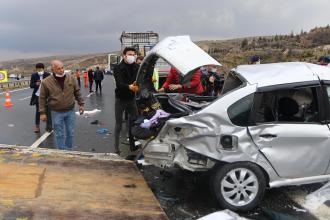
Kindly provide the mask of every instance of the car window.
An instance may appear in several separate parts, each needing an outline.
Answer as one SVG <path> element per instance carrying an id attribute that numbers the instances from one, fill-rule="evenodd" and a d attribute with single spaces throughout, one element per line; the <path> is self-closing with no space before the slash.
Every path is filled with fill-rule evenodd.
<path id="1" fill-rule="evenodd" d="M 327 86 L 327 94 L 329 102 L 330 105 L 330 86 Z"/>
<path id="2" fill-rule="evenodd" d="M 236 72 L 230 72 L 224 82 L 224 84 L 221 93 L 223 95 L 237 88 L 243 84 L 242 80 L 240 80 L 238 76 L 234 73 Z"/>
<path id="3" fill-rule="evenodd" d="M 228 115 L 231 121 L 234 125 L 241 126 L 248 126 L 249 124 L 249 118 L 252 106 L 254 95 L 255 94 L 251 94 L 243 98 L 231 105 L 228 109 Z"/>
<path id="4" fill-rule="evenodd" d="M 317 95 L 317 87 L 305 87 L 307 88 L 291 89 L 287 89 L 268 92 L 261 93 L 261 99 L 260 104 L 256 108 L 255 123 L 263 123 L 272 122 L 279 123 L 283 122 L 308 123 L 319 122 L 319 113 Z"/>

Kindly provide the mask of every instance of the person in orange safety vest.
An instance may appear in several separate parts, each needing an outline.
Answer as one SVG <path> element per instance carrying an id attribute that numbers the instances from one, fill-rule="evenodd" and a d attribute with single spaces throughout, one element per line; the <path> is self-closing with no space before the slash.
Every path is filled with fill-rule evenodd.
<path id="1" fill-rule="evenodd" d="M 84 76 L 84 87 L 88 88 L 88 75 L 87 71 L 84 71 L 83 78 Z"/>

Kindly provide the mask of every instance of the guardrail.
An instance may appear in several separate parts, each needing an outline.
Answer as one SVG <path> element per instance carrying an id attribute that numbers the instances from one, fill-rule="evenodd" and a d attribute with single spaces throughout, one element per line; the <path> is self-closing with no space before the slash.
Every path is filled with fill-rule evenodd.
<path id="1" fill-rule="evenodd" d="M 18 80 L 20 81 L 8 82 L 4 83 L 0 83 L 0 89 L 4 90 L 7 89 L 17 88 L 28 87 L 30 83 L 30 80 Z"/>

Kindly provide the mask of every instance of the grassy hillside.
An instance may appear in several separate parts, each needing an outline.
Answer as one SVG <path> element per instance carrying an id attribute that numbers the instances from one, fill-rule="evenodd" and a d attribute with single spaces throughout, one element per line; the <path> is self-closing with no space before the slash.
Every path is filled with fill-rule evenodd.
<path id="1" fill-rule="evenodd" d="M 262 63 L 295 61 L 316 62 L 319 57 L 330 53 L 330 28 L 329 25 L 325 27 L 315 28 L 308 32 L 301 31 L 299 34 L 295 34 L 268 36 L 263 36 L 228 40 L 200 41 L 196 43 L 221 63 L 229 68 L 235 67 L 240 64 L 244 64 L 249 62 L 249 58 L 253 55 L 259 55 L 262 59 Z"/>
<path id="2" fill-rule="evenodd" d="M 0 69 L 8 69 L 10 73 L 14 73 L 15 74 L 20 73 L 24 75 L 30 75 L 35 69 L 35 64 L 39 62 L 43 62 L 49 71 L 50 69 L 50 62 L 55 59 L 58 59 L 64 62 L 65 69 L 70 69 L 72 70 L 86 68 L 94 68 L 94 70 L 97 65 L 101 68 L 105 68 L 108 62 L 108 58 L 106 53 L 102 53 L 100 54 L 77 55 L 73 56 L 57 56 L 37 58 L 26 59 L 22 59 L 9 61 L 0 62 Z"/>

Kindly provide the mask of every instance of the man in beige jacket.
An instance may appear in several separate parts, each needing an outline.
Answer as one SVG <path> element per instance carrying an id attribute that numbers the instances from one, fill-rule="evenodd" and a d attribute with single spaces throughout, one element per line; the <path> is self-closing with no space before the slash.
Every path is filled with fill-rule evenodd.
<path id="1" fill-rule="evenodd" d="M 48 105 L 50 109 L 53 122 L 54 133 L 55 135 L 56 145 L 59 149 L 66 150 L 71 150 L 73 146 L 73 139 L 75 120 L 75 113 L 74 108 L 75 104 L 75 100 L 79 103 L 79 112 L 82 114 L 84 111 L 84 102 L 77 82 L 73 76 L 64 73 L 64 67 L 62 62 L 58 60 L 55 60 L 51 62 L 53 74 L 45 79 L 42 83 L 40 89 L 39 104 L 40 116 L 40 120 L 45 121 L 47 120 L 46 111 L 46 100 L 48 101 Z M 66 136 L 64 133 L 65 130 Z"/>

